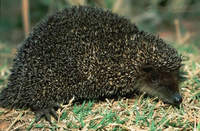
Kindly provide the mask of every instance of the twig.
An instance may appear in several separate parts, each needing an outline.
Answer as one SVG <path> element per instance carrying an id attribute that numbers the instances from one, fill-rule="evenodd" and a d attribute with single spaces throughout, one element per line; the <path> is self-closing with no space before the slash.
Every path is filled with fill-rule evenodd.
<path id="1" fill-rule="evenodd" d="M 178 19 L 175 19 L 174 21 L 176 33 L 176 37 L 179 44 L 181 42 L 181 38 L 180 27 L 180 23 Z"/>
<path id="2" fill-rule="evenodd" d="M 27 36 L 29 32 L 29 24 L 30 26 L 29 21 L 29 4 L 28 0 L 22 0 L 22 12 L 23 18 L 24 28 L 25 36 Z"/>
<path id="3" fill-rule="evenodd" d="M 87 4 L 85 0 L 68 0 L 68 2 L 72 5 L 86 5 Z"/>
<path id="4" fill-rule="evenodd" d="M 181 35 L 180 27 L 180 23 L 179 20 L 175 19 L 174 21 L 176 32 L 176 36 L 178 44 L 179 43 L 184 43 L 190 39 L 191 35 L 191 33 L 189 32 L 185 33 L 187 34 Z"/>
<path id="5" fill-rule="evenodd" d="M 75 98 L 73 97 L 69 102 L 68 104 L 64 106 L 64 107 L 58 114 L 58 122 L 59 122 L 62 114 L 67 108 L 71 106 Z"/>
<path id="6" fill-rule="evenodd" d="M 13 129 L 13 130 L 17 130 L 17 129 L 26 125 L 26 123 L 22 123 L 24 124 L 18 126 Z"/>
<path id="7" fill-rule="evenodd" d="M 114 5 L 112 9 L 113 12 L 117 12 L 122 4 L 122 1 L 124 0 L 117 0 Z"/>
<path id="8" fill-rule="evenodd" d="M 21 117 L 23 114 L 24 113 L 20 113 L 17 117 L 8 128 L 6 131 L 9 131 L 13 126 Z"/>
<path id="9" fill-rule="evenodd" d="M 101 7 L 106 8 L 106 5 L 105 0 L 94 0 L 97 5 Z"/>

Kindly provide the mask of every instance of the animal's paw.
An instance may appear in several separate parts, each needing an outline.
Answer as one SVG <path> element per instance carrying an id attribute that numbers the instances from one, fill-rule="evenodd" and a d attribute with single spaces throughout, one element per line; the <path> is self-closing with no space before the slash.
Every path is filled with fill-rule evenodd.
<path id="1" fill-rule="evenodd" d="M 48 108 L 42 109 L 34 110 L 35 114 L 36 118 L 35 116 L 35 121 L 36 123 L 41 120 L 42 117 L 45 117 L 46 120 L 50 122 L 50 124 L 52 124 L 51 119 L 51 115 L 57 120 L 58 120 L 57 113 L 56 115 L 56 110 L 59 108 L 63 108 L 58 104 L 54 104 L 54 105 Z"/>

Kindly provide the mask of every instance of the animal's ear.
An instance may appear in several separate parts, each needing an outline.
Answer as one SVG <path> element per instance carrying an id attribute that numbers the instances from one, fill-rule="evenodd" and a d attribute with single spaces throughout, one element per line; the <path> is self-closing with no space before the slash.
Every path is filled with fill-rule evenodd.
<path id="1" fill-rule="evenodd" d="M 147 72 L 152 72 L 154 70 L 152 66 L 150 65 L 145 65 L 142 69 L 144 72 L 149 73 Z"/>

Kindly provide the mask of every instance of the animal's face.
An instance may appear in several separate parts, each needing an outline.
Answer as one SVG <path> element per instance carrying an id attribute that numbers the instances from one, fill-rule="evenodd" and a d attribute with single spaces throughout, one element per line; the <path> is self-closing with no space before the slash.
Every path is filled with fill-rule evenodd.
<path id="1" fill-rule="evenodd" d="M 144 91 L 151 95 L 156 96 L 157 96 L 165 102 L 174 105 L 178 105 L 182 102 L 182 98 L 179 92 L 179 72 L 178 70 L 171 72 L 159 72 L 150 67 L 148 67 L 143 69 L 145 73 L 144 78 L 145 85 L 142 89 L 142 91 Z"/>

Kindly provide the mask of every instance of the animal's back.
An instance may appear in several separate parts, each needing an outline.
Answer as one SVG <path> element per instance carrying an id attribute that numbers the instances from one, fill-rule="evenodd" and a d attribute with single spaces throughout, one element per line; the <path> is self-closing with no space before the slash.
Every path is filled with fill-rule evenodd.
<path id="1" fill-rule="evenodd" d="M 98 8 L 82 7 L 74 7 L 63 10 L 63 11 L 49 17 L 35 27 L 29 37 L 25 40 L 16 57 L 14 63 L 9 80 L 8 87 L 2 91 L 3 97 L 0 97 L 4 107 L 10 106 L 17 107 L 30 107 L 35 109 L 46 108 L 55 103 L 66 102 L 73 97 L 77 99 L 91 99 L 103 97 L 112 97 L 118 93 L 118 88 L 115 87 L 124 88 L 128 80 L 130 84 L 134 84 L 133 80 L 135 76 L 125 76 L 125 74 L 123 79 L 121 73 L 127 74 L 130 70 L 134 71 L 134 67 L 125 70 L 125 64 L 132 64 L 123 57 L 122 53 L 124 53 L 126 42 L 134 34 L 138 32 L 137 28 L 126 19 L 110 12 Z M 129 91 L 126 88 L 124 94 Z"/>

